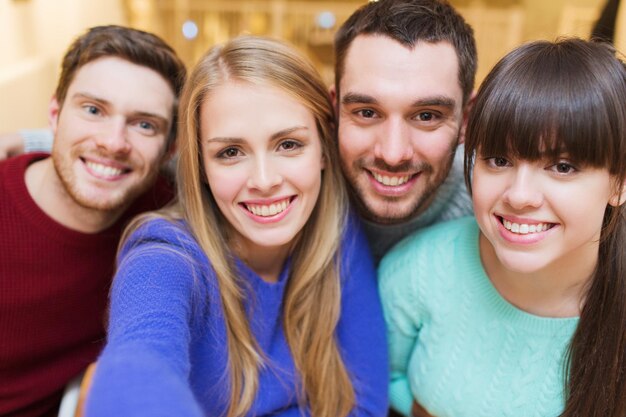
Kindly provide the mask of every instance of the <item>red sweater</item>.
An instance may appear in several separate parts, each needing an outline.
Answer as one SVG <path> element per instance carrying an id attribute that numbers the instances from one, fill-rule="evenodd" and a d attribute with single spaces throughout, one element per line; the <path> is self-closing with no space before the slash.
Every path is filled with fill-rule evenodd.
<path id="1" fill-rule="evenodd" d="M 162 177 L 149 192 L 139 198 L 118 222 L 106 230 L 95 234 L 87 234 L 68 229 L 48 217 L 36 204 L 27 191 L 24 177 L 27 166 L 35 160 L 45 158 L 46 154 L 30 154 L 0 162 L 0 415 L 7 417 L 56 416 L 60 399 L 67 383 L 97 357 L 104 341 L 104 322 L 109 288 L 114 269 L 117 246 L 124 225 L 136 214 L 161 207 L 172 198 L 172 189 Z"/>

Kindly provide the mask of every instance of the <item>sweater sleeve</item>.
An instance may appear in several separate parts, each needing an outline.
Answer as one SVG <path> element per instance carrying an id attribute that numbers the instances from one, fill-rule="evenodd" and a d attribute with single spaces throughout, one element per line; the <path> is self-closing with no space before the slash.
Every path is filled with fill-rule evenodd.
<path id="1" fill-rule="evenodd" d="M 150 227 L 157 237 L 142 232 L 142 228 L 135 232 L 123 248 L 112 289 L 107 345 L 98 361 L 93 383 L 86 403 L 86 415 L 90 417 L 129 416 L 202 416 L 201 408 L 194 396 L 188 381 L 190 369 L 189 348 L 193 293 L 194 289 L 194 266 L 175 241 L 159 235 L 158 227 Z M 156 221 L 165 229 L 172 229 L 166 221 Z"/>
<path id="2" fill-rule="evenodd" d="M 344 285 L 342 289 L 342 309 L 338 329 L 338 336 L 345 363 L 351 375 L 357 403 L 351 417 L 364 416 L 386 416 L 388 409 L 388 360 L 384 321 L 376 281 L 376 275 L 366 238 L 357 220 L 352 218 L 349 222 L 343 244 L 341 264 L 342 278 Z"/>
<path id="3" fill-rule="evenodd" d="M 389 393 L 391 406 L 403 415 L 410 416 L 413 399 L 408 376 L 409 363 L 415 346 L 417 344 L 422 317 L 422 309 L 414 288 L 416 271 L 412 261 L 417 255 L 415 247 L 410 245 L 405 241 L 394 249 L 383 260 L 379 269 L 379 286 L 387 328 L 387 334 L 389 346 L 391 380 Z"/>

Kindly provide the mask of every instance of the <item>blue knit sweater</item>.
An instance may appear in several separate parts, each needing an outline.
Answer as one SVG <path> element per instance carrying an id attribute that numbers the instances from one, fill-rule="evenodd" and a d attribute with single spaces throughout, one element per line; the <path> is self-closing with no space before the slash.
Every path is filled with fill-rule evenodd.
<path id="1" fill-rule="evenodd" d="M 500 296 L 483 269 L 479 251 L 479 230 L 472 216 L 424 229 L 400 243 L 383 259 L 379 272 L 381 295 L 388 328 L 391 364 L 390 400 L 394 408 L 408 416 L 414 397 L 435 417 L 557 417 L 564 408 L 564 360 L 566 350 L 578 322 L 578 318 L 551 318 L 535 316 L 518 309 Z"/>
<path id="2" fill-rule="evenodd" d="M 86 413 L 88 417 L 133 416 L 219 416 L 224 414 L 228 399 L 226 334 L 217 282 L 209 261 L 189 233 L 182 227 L 163 220 L 152 220 L 134 233 L 122 249 L 119 268 L 112 287 L 108 342 L 100 358 L 87 403 Z M 355 389 L 357 404 L 351 416 L 385 416 L 387 409 L 388 367 L 384 323 L 376 286 L 375 272 L 363 233 L 351 219 L 341 246 L 342 307 L 336 337 Z M 283 332 L 282 304 L 289 271 L 286 265 L 277 283 L 268 283 L 238 260 L 237 270 L 249 285 L 245 299 L 251 329 L 266 358 L 266 366 L 261 370 L 257 396 L 248 416 L 305 416 L 298 407 L 297 382 L 292 357 Z"/>

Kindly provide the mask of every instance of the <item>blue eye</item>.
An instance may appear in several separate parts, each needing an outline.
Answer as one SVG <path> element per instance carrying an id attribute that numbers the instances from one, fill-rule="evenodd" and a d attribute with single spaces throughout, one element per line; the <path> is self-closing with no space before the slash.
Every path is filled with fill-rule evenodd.
<path id="1" fill-rule="evenodd" d="M 101 113 L 99 108 L 95 106 L 91 105 L 87 105 L 83 107 L 87 113 L 91 114 L 92 115 L 98 115 Z"/>
<path id="2" fill-rule="evenodd" d="M 152 124 L 148 122 L 143 122 L 143 121 L 139 123 L 139 126 L 143 129 L 149 129 L 153 130 L 156 128 Z"/>
<path id="3" fill-rule="evenodd" d="M 139 121 L 137 124 L 138 128 L 142 130 L 144 134 L 153 135 L 157 133 L 158 129 L 156 125 L 150 122 L 146 121 Z"/>

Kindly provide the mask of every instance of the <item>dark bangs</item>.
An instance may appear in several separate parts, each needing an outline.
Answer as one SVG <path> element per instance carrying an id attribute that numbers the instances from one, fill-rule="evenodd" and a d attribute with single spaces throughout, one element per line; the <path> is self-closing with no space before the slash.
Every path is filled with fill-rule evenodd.
<path id="1" fill-rule="evenodd" d="M 626 72 L 622 63 L 615 58 L 613 50 L 606 45 L 586 42 L 578 39 L 568 39 L 553 43 L 543 41 L 527 44 L 508 54 L 494 67 L 481 86 L 468 121 L 465 144 L 466 154 L 465 162 L 466 180 L 473 165 L 473 154 L 534 161 L 541 159 L 555 160 L 564 154 L 574 165 L 594 167 L 607 167 L 613 176 L 624 178 L 626 111 Z"/>

